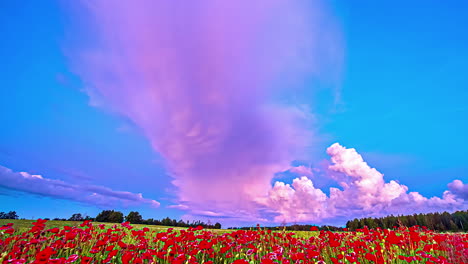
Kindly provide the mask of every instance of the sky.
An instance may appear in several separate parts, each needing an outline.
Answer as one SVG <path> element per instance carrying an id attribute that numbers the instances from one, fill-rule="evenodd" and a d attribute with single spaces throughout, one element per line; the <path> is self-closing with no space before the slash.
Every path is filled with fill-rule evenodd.
<path id="1" fill-rule="evenodd" d="M 127 1 L 33 1 L 23 2 L 8 0 L 0 3 L 0 57 L 0 125 L 0 211 L 16 211 L 21 218 L 67 218 L 76 212 L 95 217 L 101 210 L 139 211 L 145 218 L 170 218 L 219 222 L 226 226 L 259 224 L 300 223 L 341 225 L 357 217 L 379 216 L 468 209 L 467 102 L 468 96 L 468 4 L 463 1 L 449 4 L 438 1 L 362 1 L 352 4 L 346 1 L 327 1 L 241 0 L 230 3 L 211 0 L 189 3 L 141 0 L 131 4 Z"/>

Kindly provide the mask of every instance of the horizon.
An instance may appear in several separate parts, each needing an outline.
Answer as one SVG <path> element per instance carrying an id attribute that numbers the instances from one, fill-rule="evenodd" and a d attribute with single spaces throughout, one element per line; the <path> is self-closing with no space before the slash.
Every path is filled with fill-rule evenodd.
<path id="1" fill-rule="evenodd" d="M 67 218 L 76 213 L 95 216 L 103 210 L 138 211 L 145 218 L 164 218 L 218 222 L 224 226 L 273 226 L 283 223 L 342 226 L 355 218 L 420 213 L 468 210 L 468 140 L 467 103 L 468 99 L 468 2 L 449 5 L 436 1 L 392 1 L 377 3 L 370 1 L 354 4 L 336 1 L 240 1 L 220 4 L 214 1 L 184 4 L 145 0 L 132 4 L 121 0 L 111 4 L 99 0 L 92 3 L 84 1 L 52 1 L 24 3 L 6 1 L 0 11 L 0 32 L 5 40 L 0 46 L 3 62 L 0 68 L 0 124 L 0 211 L 16 211 L 21 218 Z"/>

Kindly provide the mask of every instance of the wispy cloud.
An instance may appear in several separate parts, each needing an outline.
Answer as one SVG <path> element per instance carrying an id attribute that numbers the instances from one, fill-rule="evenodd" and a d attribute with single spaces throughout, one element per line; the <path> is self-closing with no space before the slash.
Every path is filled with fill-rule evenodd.
<path id="1" fill-rule="evenodd" d="M 93 185 L 80 185 L 72 184 L 59 180 L 45 178 L 40 175 L 33 175 L 26 172 L 15 172 L 8 168 L 0 166 L 0 186 L 10 190 L 15 190 L 41 196 L 68 200 L 104 207 L 110 207 L 121 206 L 125 207 L 130 206 L 142 205 L 146 204 L 152 207 L 159 207 L 159 202 L 145 198 L 142 195 L 124 191 L 116 191 L 106 187 Z"/>

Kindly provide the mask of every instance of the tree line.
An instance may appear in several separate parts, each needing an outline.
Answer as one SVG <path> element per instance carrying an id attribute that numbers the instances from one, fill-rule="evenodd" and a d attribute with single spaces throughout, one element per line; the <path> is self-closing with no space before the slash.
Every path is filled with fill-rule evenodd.
<path id="1" fill-rule="evenodd" d="M 194 227 L 201 226 L 205 228 L 214 229 L 221 229 L 221 224 L 219 223 L 212 224 L 208 221 L 207 223 L 200 221 L 187 221 L 172 219 L 168 217 L 159 220 L 151 218 L 147 219 L 143 219 L 143 218 L 139 212 L 133 211 L 129 212 L 126 217 L 122 212 L 113 210 L 103 210 L 94 218 L 87 216 L 86 217 L 79 213 L 73 214 L 69 219 L 63 218 L 55 218 L 52 220 L 65 221 L 82 221 L 89 220 L 98 222 L 119 223 L 126 221 L 132 224 L 158 225 L 180 227 Z"/>
<path id="2" fill-rule="evenodd" d="M 431 230 L 443 232 L 449 231 L 456 232 L 464 232 L 468 231 L 468 210 L 466 211 L 457 211 L 453 213 L 444 212 L 440 213 L 438 212 L 434 213 L 406 215 L 400 215 L 396 216 L 392 215 L 378 218 L 365 218 L 355 219 L 346 223 L 347 228 L 352 231 L 365 227 L 374 228 L 380 227 L 385 229 L 403 226 L 410 227 L 418 225 L 419 226 L 424 226 Z"/>

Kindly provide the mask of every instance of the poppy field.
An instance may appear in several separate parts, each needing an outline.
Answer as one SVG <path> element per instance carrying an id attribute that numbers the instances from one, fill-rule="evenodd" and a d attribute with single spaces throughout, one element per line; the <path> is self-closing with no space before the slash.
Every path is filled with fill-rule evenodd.
<path id="1" fill-rule="evenodd" d="M 127 222 L 111 226 L 85 221 L 78 226 L 67 226 L 50 228 L 46 227 L 47 220 L 38 219 L 27 229 L 15 229 L 12 223 L 0 226 L 0 263 L 53 263 L 57 264 L 70 263 L 224 263 L 362 263 L 468 263 L 468 234 L 458 233 L 438 233 L 422 228 L 417 227 L 388 230 L 363 228 L 354 232 L 343 232 L 317 231 L 313 226 L 312 231 L 299 235 L 292 232 L 264 230 L 259 227 L 255 230 L 240 230 L 229 232 L 215 232 L 201 228 L 153 230 L 147 227 L 136 228 Z"/>

